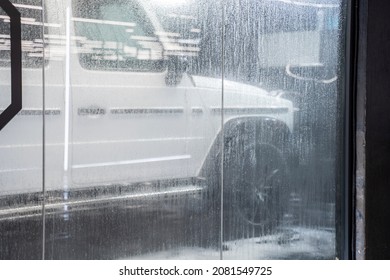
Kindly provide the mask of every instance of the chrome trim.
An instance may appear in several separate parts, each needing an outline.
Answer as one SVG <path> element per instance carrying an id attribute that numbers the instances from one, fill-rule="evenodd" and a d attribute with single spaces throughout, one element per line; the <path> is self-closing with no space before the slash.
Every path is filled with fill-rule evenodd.
<path id="1" fill-rule="evenodd" d="M 239 114 L 243 115 L 252 114 L 271 114 L 284 113 L 288 113 L 289 109 L 290 108 L 284 107 L 242 107 L 238 108 L 232 107 L 224 107 L 223 111 L 225 115 L 226 114 Z M 221 108 L 211 107 L 211 112 L 215 114 L 221 114 L 222 110 Z"/>
<path id="2" fill-rule="evenodd" d="M 42 116 L 43 109 L 21 109 L 23 110 L 19 112 L 18 115 L 25 116 Z M 45 115 L 59 115 L 61 114 L 61 110 L 59 109 L 46 109 L 45 111 Z"/>
<path id="3" fill-rule="evenodd" d="M 184 113 L 184 108 L 170 108 L 166 107 L 168 108 L 115 108 L 110 110 L 111 114 L 179 114 Z"/>
<path id="4" fill-rule="evenodd" d="M 110 166 L 127 165 L 136 164 L 149 163 L 167 161 L 182 160 L 191 158 L 191 155 L 178 155 L 176 156 L 171 156 L 155 158 L 148 158 L 132 160 L 119 161 L 111 162 L 96 163 L 86 164 L 80 164 L 72 165 L 73 170 L 74 169 L 88 168 L 97 167 L 103 167 Z"/>
<path id="5" fill-rule="evenodd" d="M 43 110 L 41 109 L 22 109 L 17 115 L 29 116 L 34 115 L 42 115 Z M 61 111 L 60 109 L 46 109 L 45 111 L 45 115 L 60 115 Z M 0 110 L 0 112 L 3 112 L 5 110 Z"/>

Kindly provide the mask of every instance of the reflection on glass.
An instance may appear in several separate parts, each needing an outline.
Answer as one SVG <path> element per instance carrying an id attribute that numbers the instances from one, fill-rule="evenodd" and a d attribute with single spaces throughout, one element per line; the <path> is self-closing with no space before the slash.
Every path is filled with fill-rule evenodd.
<path id="1" fill-rule="evenodd" d="M 340 67 L 339 54 L 342 8 L 340 1 L 270 1 L 262 2 L 233 0 L 225 2 L 226 21 L 224 62 L 226 79 L 257 85 L 268 91 L 268 96 L 272 96 L 274 101 L 262 105 L 267 107 L 279 100 L 290 100 L 294 109 L 290 115 L 286 112 L 265 113 L 261 116 L 253 116 L 241 123 L 234 136 L 226 139 L 225 153 L 224 218 L 224 243 L 227 248 L 223 258 L 285 258 L 289 259 L 336 258 L 335 221 L 336 186 L 340 184 L 336 169 L 342 150 L 337 144 L 336 134 L 341 134 L 339 109 L 342 92 L 338 82 Z M 250 114 L 249 110 L 242 109 L 241 117 Z M 225 97 L 225 108 L 230 100 Z M 289 127 L 290 120 L 294 126 Z"/>
<path id="2" fill-rule="evenodd" d="M 42 35 L 42 28 L 37 25 L 42 22 L 40 0 L 10 0 L 21 14 L 22 60 L 22 78 L 23 108 L 0 132 L 0 259 L 42 259 L 42 149 L 42 85 L 42 56 L 43 52 Z M 0 113 L 7 108 L 11 101 L 11 60 L 10 19 L 4 11 L 0 8 Z"/>
<path id="3" fill-rule="evenodd" d="M 23 57 L 22 55 L 23 66 L 27 68 L 37 68 L 41 67 L 43 58 L 42 24 L 42 9 L 40 1 L 28 1 L 16 0 L 12 2 L 21 14 L 22 34 L 22 45 Z M 10 20 L 4 11 L 0 11 L 0 54 L 1 58 L 0 62 L 0 66 L 5 67 L 10 67 L 10 33 L 9 24 Z"/>
<path id="4" fill-rule="evenodd" d="M 141 7 L 136 2 L 128 1 L 80 1 L 76 3 L 75 8 L 79 17 L 73 17 L 77 34 L 85 39 L 79 41 L 80 47 L 82 65 L 88 68 L 101 68 L 114 70 L 127 69 L 130 71 L 162 71 L 162 46 L 161 41 L 158 41 L 153 27 Z"/>
<path id="5" fill-rule="evenodd" d="M 2 21 L 0 25 L 0 56 L 1 58 L 0 63 L 4 63 L 9 65 L 10 55 L 10 39 L 9 41 L 10 33 L 10 23 Z M 11 102 L 11 89 L 10 85 L 11 81 L 11 70 L 9 67 L 7 72 L 3 71 L 4 75 L 8 75 L 6 79 L 5 76 L 2 80 L 2 93 L 0 97 L 0 104 L 1 112 L 5 110 L 9 106 Z M 8 19 L 9 17 L 5 15 L 5 12 L 0 9 L 0 20 L 4 19 Z"/>
<path id="6" fill-rule="evenodd" d="M 335 136 L 341 135 L 342 109 L 340 36 L 343 28 L 343 4 L 341 0 L 251 1 L 226 0 L 222 1 L 96 0 L 46 1 L 44 21 L 36 17 L 42 11 L 34 1 L 16 1 L 26 13 L 23 17 L 23 27 L 31 31 L 24 34 L 25 68 L 45 69 L 45 184 L 47 192 L 45 227 L 45 257 L 51 259 L 116 259 L 120 258 L 151 259 L 320 259 L 336 257 L 336 186 L 341 184 L 337 169 L 343 152 Z M 38 203 L 41 184 L 27 185 L 18 189 L 23 202 L 28 198 Z M 10 51 L 4 47 L 10 40 L 0 38 L 0 55 L 6 61 Z M 32 101 L 30 113 L 19 125 L 29 121 L 39 124 L 32 114 L 39 104 Z M 7 17 L 1 17 L 1 33 L 6 36 Z M 29 81 L 24 84 L 30 90 L 36 90 L 36 84 Z M 25 218 L 26 224 L 17 224 L 21 229 L 35 219 Z M 2 149 L 7 153 L 11 144 L 7 142 Z M 37 32 L 44 22 L 44 36 Z M 19 143 L 19 150 L 27 149 L 25 143 Z M 9 72 L 9 60 L 3 68 Z M 2 166 L 2 173 L 12 167 Z"/>
<path id="7" fill-rule="evenodd" d="M 78 0 L 63 11 L 63 25 L 68 26 L 63 34 L 47 34 L 62 41 L 62 46 L 56 42 L 57 53 L 66 56 L 48 65 L 67 73 L 63 81 L 52 75 L 45 80 L 54 87 L 46 92 L 63 87 L 63 93 L 57 92 L 64 103 L 52 100 L 50 107 L 59 106 L 64 118 L 58 120 L 58 126 L 47 129 L 51 142 L 64 140 L 65 146 L 62 151 L 54 147 L 46 153 L 48 166 L 46 179 L 48 183 L 50 214 L 46 220 L 46 258 L 127 258 L 180 247 L 195 248 L 202 246 L 212 248 L 215 252 L 211 258 L 218 258 L 219 235 L 218 206 L 213 199 L 219 197 L 219 185 L 215 184 L 211 190 L 205 178 L 206 170 L 204 163 L 206 157 L 214 173 L 207 172 L 209 177 L 217 175 L 215 166 L 211 166 L 217 159 L 217 155 L 207 153 L 220 128 L 221 120 L 221 79 L 210 79 L 188 75 L 189 66 L 198 63 L 187 58 L 197 52 L 196 42 L 181 37 L 179 30 L 164 30 L 148 1 L 98 1 Z M 220 44 L 216 43 L 209 49 L 219 59 Z M 201 83 L 212 83 L 212 87 L 204 87 Z M 213 108 L 213 113 L 209 114 L 209 106 Z M 201 125 L 203 130 L 193 130 Z M 209 13 L 217 13 L 214 7 Z M 204 99 L 209 99 L 207 108 Z"/>

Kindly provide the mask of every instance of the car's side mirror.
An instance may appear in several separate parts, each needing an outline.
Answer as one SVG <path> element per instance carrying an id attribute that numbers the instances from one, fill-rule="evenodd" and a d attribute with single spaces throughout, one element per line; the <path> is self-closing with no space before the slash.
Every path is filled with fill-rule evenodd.
<path id="1" fill-rule="evenodd" d="M 179 84 L 181 82 L 183 75 L 187 70 L 188 66 L 188 62 L 186 57 L 182 56 L 169 56 L 168 60 L 167 61 L 167 74 L 165 78 L 166 85 L 169 86 L 175 86 Z"/>

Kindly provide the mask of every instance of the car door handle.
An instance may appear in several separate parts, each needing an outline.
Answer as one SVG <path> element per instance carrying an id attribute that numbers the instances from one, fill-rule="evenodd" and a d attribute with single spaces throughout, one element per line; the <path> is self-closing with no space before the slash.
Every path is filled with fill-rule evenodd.
<path id="1" fill-rule="evenodd" d="M 106 109 L 98 107 L 81 107 L 79 108 L 78 109 L 78 115 L 83 116 L 98 116 L 105 115 L 106 113 Z"/>
<path id="2" fill-rule="evenodd" d="M 22 108 L 22 80 L 21 41 L 21 17 L 20 13 L 12 3 L 8 0 L 2 0 L 0 3 L 0 8 L 9 16 L 10 20 L 10 30 L 11 52 L 11 103 L 0 115 L 0 131 L 15 117 Z"/>

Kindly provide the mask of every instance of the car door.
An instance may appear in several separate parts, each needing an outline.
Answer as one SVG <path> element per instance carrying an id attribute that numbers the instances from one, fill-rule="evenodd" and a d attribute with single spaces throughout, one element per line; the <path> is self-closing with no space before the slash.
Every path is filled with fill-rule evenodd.
<path id="1" fill-rule="evenodd" d="M 64 129 L 69 129 L 69 168 L 74 186 L 86 186 L 160 180 L 187 177 L 187 164 L 190 158 L 186 151 L 187 106 L 185 88 L 189 81 L 183 80 L 181 84 L 175 87 L 168 87 L 165 82 L 166 72 L 164 49 L 159 36 L 166 35 L 156 27 L 149 16 L 138 1 L 103 1 L 80 0 L 72 2 L 72 15 L 69 21 L 73 29 L 72 52 L 69 56 L 69 76 L 71 83 L 69 90 L 69 126 Z"/>

